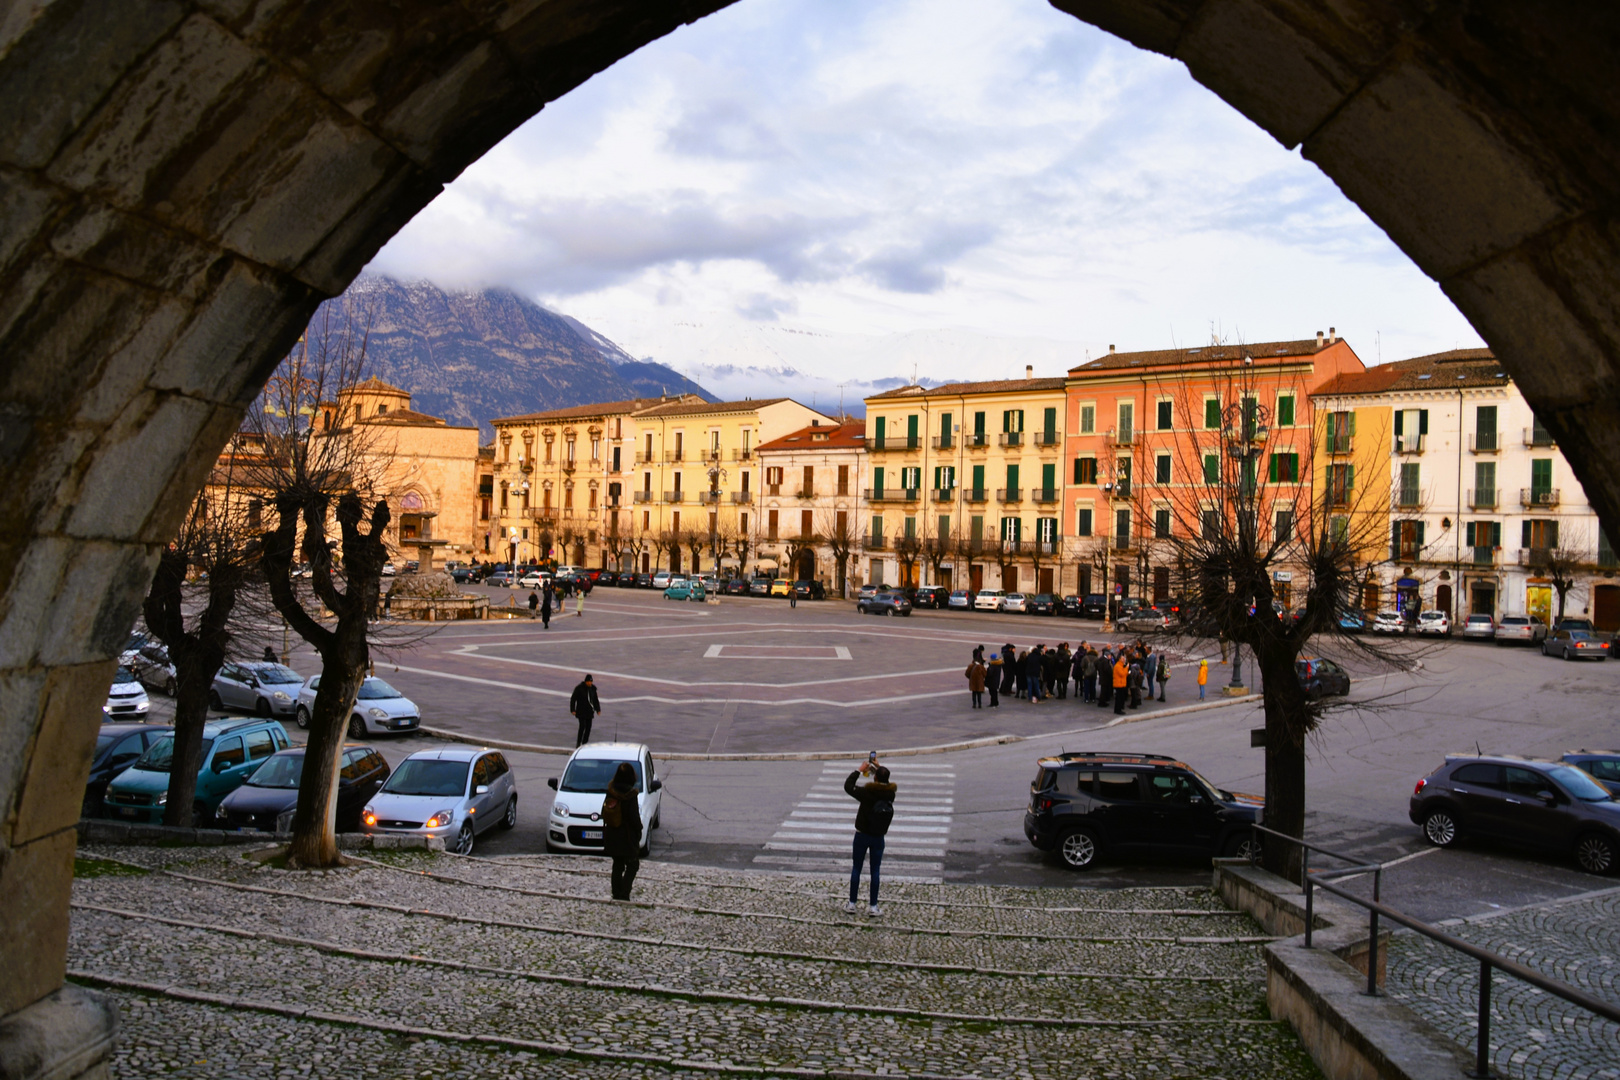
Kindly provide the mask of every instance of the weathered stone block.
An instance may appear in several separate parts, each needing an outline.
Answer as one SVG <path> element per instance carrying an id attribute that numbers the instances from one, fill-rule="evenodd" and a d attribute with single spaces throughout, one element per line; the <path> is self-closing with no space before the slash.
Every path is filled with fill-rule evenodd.
<path id="1" fill-rule="evenodd" d="M 0 895 L 6 898 L 0 905 L 0 970 L 6 974 L 0 981 L 0 1016 L 14 1012 L 61 987 L 65 966 L 75 833 L 70 829 L 25 845 L 0 847 Z"/>
<path id="2" fill-rule="evenodd" d="M 51 218 L 62 211 L 65 201 L 61 191 L 41 183 L 31 175 L 12 169 L 0 168 L 0 276 L 4 275 L 17 255 L 40 236 Z"/>
<path id="3" fill-rule="evenodd" d="M 61 256 L 121 277 L 145 283 L 156 289 L 171 292 L 182 290 L 190 279 L 205 269 L 218 255 L 217 247 L 200 243 L 192 236 L 138 216 L 126 214 L 104 204 L 93 204 L 69 216 L 51 236 L 51 247 Z"/>
<path id="4" fill-rule="evenodd" d="M 0 794 L 7 800 L 0 804 L 0 821 L 11 821 L 23 774 L 28 764 L 27 751 L 33 740 L 36 719 L 39 715 L 47 674 L 43 668 L 33 667 L 28 669 L 0 668 Z"/>
<path id="5" fill-rule="evenodd" d="M 316 291 L 333 296 L 341 294 L 379 248 L 443 190 L 443 186 L 420 171 L 414 163 L 402 157 L 392 174 L 356 204 L 347 218 L 325 237 L 320 246 L 296 271 L 296 276 Z"/>
<path id="6" fill-rule="evenodd" d="M 66 986 L 15 1014 L 0 1019 L 0 1076 L 10 1080 L 106 1080 L 110 1058 L 117 1029 L 117 1010 L 112 998 L 77 986 Z"/>
<path id="7" fill-rule="evenodd" d="M 142 545 L 82 540 L 70 546 L 71 555 L 62 577 L 62 586 L 53 597 L 38 649 L 38 661 L 50 666 L 73 665 L 117 657 L 139 613 L 140 600 L 155 567 L 158 549 Z"/>
<path id="8" fill-rule="evenodd" d="M 50 607 L 61 585 L 74 546 L 67 538 L 39 538 L 29 544 L 23 552 L 21 561 L 16 565 L 11 588 L 6 595 L 0 623 L 0 669 L 23 669 L 36 663 L 40 643 L 49 620 Z M 1 710 L 9 702 L 0 702 Z"/>
<path id="9" fill-rule="evenodd" d="M 195 438 L 192 453 L 177 458 L 174 469 L 140 531 L 139 539 L 149 544 L 166 545 L 174 538 L 185 516 L 195 504 L 196 496 L 230 438 L 240 429 L 243 409 L 227 405 L 212 405 L 210 415 Z"/>
<path id="10" fill-rule="evenodd" d="M 46 681 L 40 719 L 28 757 L 28 765 L 19 796 L 11 843 L 29 843 L 59 831 L 72 829 L 80 816 L 84 786 L 102 717 L 101 707 L 117 660 L 54 668 Z"/>

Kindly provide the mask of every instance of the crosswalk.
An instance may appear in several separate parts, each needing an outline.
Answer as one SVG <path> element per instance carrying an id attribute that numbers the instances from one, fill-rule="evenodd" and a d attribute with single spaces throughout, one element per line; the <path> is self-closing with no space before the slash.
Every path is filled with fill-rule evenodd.
<path id="1" fill-rule="evenodd" d="M 887 833 L 881 873 L 885 880 L 941 883 L 954 805 L 955 770 L 949 765 L 910 763 L 898 766 L 890 765 L 892 781 L 897 784 L 894 819 Z M 819 876 L 849 873 L 856 804 L 842 788 L 850 769 L 845 764 L 827 764 L 816 781 L 753 860 L 760 868 Z"/>

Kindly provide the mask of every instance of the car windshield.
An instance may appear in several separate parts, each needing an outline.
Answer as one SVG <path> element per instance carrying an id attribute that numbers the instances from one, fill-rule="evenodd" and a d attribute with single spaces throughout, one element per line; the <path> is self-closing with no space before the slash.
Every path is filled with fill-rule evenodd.
<path id="1" fill-rule="evenodd" d="M 136 762 L 134 767 L 142 770 L 167 773 L 171 770 L 174 750 L 174 736 L 163 736 L 148 748 Z M 213 740 L 204 738 L 198 760 L 205 763 L 210 752 Z"/>
<path id="2" fill-rule="evenodd" d="M 364 700 L 389 699 L 402 697 L 400 692 L 384 681 L 375 677 L 365 679 L 357 697 Z"/>
<path id="3" fill-rule="evenodd" d="M 1476 615 L 1468 616 L 1467 622 L 1473 624 L 1480 624 L 1491 622 L 1491 617 L 1487 615 Z"/>
<path id="4" fill-rule="evenodd" d="M 1592 635 L 1588 631 L 1581 629 L 1573 629 L 1568 631 L 1569 639 L 1577 641 L 1590 639 Z"/>
<path id="5" fill-rule="evenodd" d="M 1522 617 L 1510 617 L 1503 618 L 1502 625 L 1528 625 L 1529 619 Z"/>
<path id="6" fill-rule="evenodd" d="M 113 683 L 117 684 L 132 683 L 137 681 L 132 671 L 127 667 L 121 665 L 117 668 Z"/>
<path id="7" fill-rule="evenodd" d="M 1424 621 L 1435 621 L 1445 618 L 1444 613 L 1436 611 L 1427 611 L 1420 614 L 1420 619 Z"/>
<path id="8" fill-rule="evenodd" d="M 303 764 L 303 754 L 277 754 L 268 759 L 252 776 L 246 783 L 251 786 L 266 788 L 293 789 L 298 788 Z"/>
<path id="9" fill-rule="evenodd" d="M 417 758 L 409 758 L 392 774 L 381 790 L 389 794 L 404 795 L 459 796 L 465 792 L 467 778 L 471 763 L 463 761 Z"/>
<path id="10" fill-rule="evenodd" d="M 302 681 L 300 676 L 290 668 L 277 664 L 273 665 L 267 664 L 252 668 L 253 673 L 261 683 L 272 684 L 283 684 L 298 683 Z"/>
<path id="11" fill-rule="evenodd" d="M 1558 765 L 1547 770 L 1550 775 L 1576 798 L 1586 802 L 1607 802 L 1612 798 L 1609 792 L 1595 781 L 1588 773 L 1569 765 Z"/>
<path id="12" fill-rule="evenodd" d="M 614 774 L 623 760 L 613 759 L 577 758 L 568 765 L 559 785 L 559 790 L 583 793 L 605 793 Z M 640 761 L 629 761 L 635 770 L 638 787 L 642 778 Z"/>

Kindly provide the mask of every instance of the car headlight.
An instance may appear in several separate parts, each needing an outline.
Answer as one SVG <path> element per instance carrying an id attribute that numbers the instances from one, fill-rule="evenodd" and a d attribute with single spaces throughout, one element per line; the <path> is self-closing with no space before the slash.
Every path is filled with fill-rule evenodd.
<path id="1" fill-rule="evenodd" d="M 229 816 L 226 808 L 223 803 L 217 807 L 214 814 L 215 820 L 226 820 Z"/>
<path id="2" fill-rule="evenodd" d="M 561 818 L 569 816 L 569 808 L 566 804 L 554 803 L 552 809 L 552 816 Z"/>
<path id="3" fill-rule="evenodd" d="M 111 708 L 109 704 L 103 703 L 102 710 L 104 714 L 110 714 Z"/>
<path id="4" fill-rule="evenodd" d="M 166 791 L 153 797 L 152 805 L 157 806 L 165 806 L 167 801 L 167 793 Z"/>
<path id="5" fill-rule="evenodd" d="M 447 809 L 437 811 L 424 823 L 424 827 L 431 829 L 445 827 L 451 824 L 454 816 L 453 811 Z"/>
<path id="6" fill-rule="evenodd" d="M 377 816 L 375 811 L 372 807 L 368 806 L 363 810 L 362 819 L 365 825 L 374 826 L 377 824 Z"/>
<path id="7" fill-rule="evenodd" d="M 280 702 L 286 702 L 292 700 L 286 692 L 277 690 L 273 694 L 273 699 Z"/>
<path id="8" fill-rule="evenodd" d="M 381 708 L 373 707 L 368 709 L 368 714 L 372 719 L 381 720 L 387 719 L 388 715 L 387 711 Z"/>

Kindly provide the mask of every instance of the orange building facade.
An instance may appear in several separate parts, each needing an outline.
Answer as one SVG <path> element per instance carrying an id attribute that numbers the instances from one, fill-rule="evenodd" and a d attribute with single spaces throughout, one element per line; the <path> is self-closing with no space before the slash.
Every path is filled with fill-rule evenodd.
<path id="1" fill-rule="evenodd" d="M 1366 369 L 1349 345 L 1331 330 L 1312 339 L 1126 353 L 1114 352 L 1069 370 L 1066 382 L 1064 529 L 1066 561 L 1063 589 L 1158 601 L 1173 594 L 1174 537 L 1201 527 L 1202 518 L 1220 507 L 1222 485 L 1251 485 L 1263 494 L 1264 529 L 1286 532 L 1311 511 L 1313 436 L 1312 393 L 1333 378 Z M 1289 596 L 1294 571 L 1277 570 L 1277 596 Z"/>

